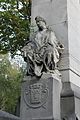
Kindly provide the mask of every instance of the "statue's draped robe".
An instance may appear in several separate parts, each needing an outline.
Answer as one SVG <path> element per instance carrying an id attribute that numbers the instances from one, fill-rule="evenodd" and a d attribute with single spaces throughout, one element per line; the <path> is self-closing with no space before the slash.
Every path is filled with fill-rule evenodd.
<path id="1" fill-rule="evenodd" d="M 26 58 L 27 64 L 27 73 L 28 75 L 32 75 L 36 74 L 36 76 L 41 76 L 42 72 L 49 70 L 50 71 L 54 70 L 55 68 L 56 63 L 59 61 L 59 53 L 60 51 L 58 49 L 59 45 L 58 45 L 56 37 L 53 31 L 47 28 L 47 29 L 42 30 L 44 31 L 39 31 L 35 32 L 35 33 L 27 44 L 23 49 L 25 49 L 24 52 L 24 57 Z"/>

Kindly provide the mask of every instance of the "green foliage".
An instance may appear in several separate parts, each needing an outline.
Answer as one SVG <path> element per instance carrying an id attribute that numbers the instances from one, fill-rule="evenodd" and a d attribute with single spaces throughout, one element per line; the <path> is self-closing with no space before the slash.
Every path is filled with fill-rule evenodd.
<path id="1" fill-rule="evenodd" d="M 0 53 L 7 53 L 9 50 L 13 56 L 15 54 L 17 50 L 21 50 L 21 49 L 25 44 L 28 39 L 29 39 L 30 29 L 30 24 L 31 8 L 31 0 L 0 0 L 0 9 L 1 7 L 0 12 Z"/>
<path id="2" fill-rule="evenodd" d="M 0 109 L 3 110 L 8 111 L 6 112 L 14 113 L 16 105 L 18 101 L 18 99 L 20 96 L 20 88 L 21 90 L 20 86 L 22 78 L 22 73 L 20 69 L 18 68 L 15 67 L 17 66 L 12 66 L 8 59 L 9 58 L 5 55 L 6 56 L 0 55 Z"/>
<path id="3" fill-rule="evenodd" d="M 21 70 L 15 68 L 17 67 L 13 66 L 12 66 L 7 57 L 6 54 L 8 52 L 9 52 L 14 56 L 18 50 L 22 50 L 20 49 L 27 43 L 25 42 L 29 40 L 30 33 L 30 29 L 31 11 L 31 0 L 0 0 L 0 104 L 0 109 L 7 111 L 11 113 L 11 112 L 13 113 L 15 109 L 16 104 L 19 96 L 20 96 L 20 82 L 22 78 L 22 75 Z M 1 55 L 4 53 L 5 55 Z"/>

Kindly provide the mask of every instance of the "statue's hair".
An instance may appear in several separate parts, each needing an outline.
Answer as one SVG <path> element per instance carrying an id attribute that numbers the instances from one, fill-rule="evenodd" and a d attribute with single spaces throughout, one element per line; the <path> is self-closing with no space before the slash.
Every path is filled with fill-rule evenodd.
<path id="1" fill-rule="evenodd" d="M 45 19 L 39 16 L 37 16 L 36 18 L 35 16 L 35 21 L 38 22 L 39 21 L 43 21 L 46 25 L 46 21 L 44 20 Z"/>

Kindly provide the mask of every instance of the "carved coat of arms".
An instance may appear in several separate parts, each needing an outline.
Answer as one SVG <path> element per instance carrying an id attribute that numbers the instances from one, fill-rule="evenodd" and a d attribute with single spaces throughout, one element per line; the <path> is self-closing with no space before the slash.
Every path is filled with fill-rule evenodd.
<path id="1" fill-rule="evenodd" d="M 26 87 L 24 91 L 24 100 L 27 106 L 33 108 L 37 108 L 42 106 L 43 107 L 47 100 L 48 94 L 48 89 L 46 84 L 44 83 L 33 83 L 35 84 L 31 84 Z"/>

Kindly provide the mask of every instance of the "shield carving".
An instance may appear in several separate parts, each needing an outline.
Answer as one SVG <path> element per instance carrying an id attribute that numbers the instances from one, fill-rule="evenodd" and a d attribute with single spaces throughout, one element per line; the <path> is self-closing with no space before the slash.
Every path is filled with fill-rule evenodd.
<path id="1" fill-rule="evenodd" d="M 30 84 L 27 86 L 26 87 L 24 90 L 24 100 L 27 106 L 33 108 L 37 108 L 42 106 L 46 103 L 48 95 L 48 88 L 46 84 L 44 83 L 33 83 L 35 84 Z"/>

